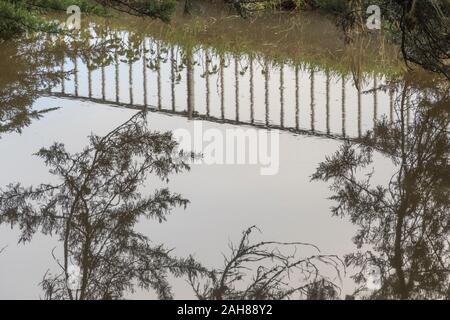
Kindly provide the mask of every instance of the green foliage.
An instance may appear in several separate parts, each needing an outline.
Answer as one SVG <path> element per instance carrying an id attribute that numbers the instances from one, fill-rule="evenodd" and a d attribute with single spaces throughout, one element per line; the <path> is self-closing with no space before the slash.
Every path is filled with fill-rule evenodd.
<path id="1" fill-rule="evenodd" d="M 341 0 L 239 0 L 236 2 L 234 2 L 235 7 L 239 6 L 240 10 L 238 9 L 239 12 L 245 11 L 250 12 L 267 9 L 273 9 L 296 10 L 306 8 L 314 8 L 322 10 L 326 12 L 340 13 L 344 13 L 348 12 L 351 6 L 348 2 Z"/>
<path id="2" fill-rule="evenodd" d="M 106 15 L 107 12 L 105 8 L 88 0 L 39 0 L 34 2 L 22 0 L 0 0 L 0 40 L 4 40 L 9 39 L 29 31 L 41 31 L 53 33 L 59 32 L 58 27 L 55 23 L 47 21 L 39 15 L 50 10 L 65 11 L 71 5 L 78 5 L 83 13 L 90 13 L 98 15 Z"/>

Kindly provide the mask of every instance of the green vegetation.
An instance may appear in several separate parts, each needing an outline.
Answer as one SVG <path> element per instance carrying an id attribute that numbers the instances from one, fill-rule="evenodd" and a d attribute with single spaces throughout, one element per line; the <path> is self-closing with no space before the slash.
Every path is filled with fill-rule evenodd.
<path id="1" fill-rule="evenodd" d="M 342 0 L 240 0 L 236 1 L 226 0 L 225 2 L 233 3 L 235 6 L 239 6 L 241 12 L 252 12 L 259 10 L 274 9 L 291 10 L 318 9 L 329 12 L 347 12 L 352 5 L 350 2 Z"/>
<path id="2" fill-rule="evenodd" d="M 0 41 L 15 37 L 28 31 L 58 32 L 58 26 L 54 23 L 45 21 L 42 17 L 42 14 L 52 11 L 64 11 L 71 5 L 75 5 L 79 6 L 83 14 L 108 15 L 110 9 L 137 16 L 146 16 L 168 22 L 176 6 L 177 0 L 140 0 L 130 1 L 125 4 L 121 1 L 110 0 L 105 6 L 101 0 L 0 0 Z"/>
<path id="3" fill-rule="evenodd" d="M 313 0 L 315 1 L 311 1 L 315 6 L 321 9 L 332 12 L 344 12 L 348 10 L 348 3 L 344 1 L 340 0 Z"/>
<path id="4" fill-rule="evenodd" d="M 0 39 L 7 39 L 30 30 L 56 31 L 56 26 L 47 24 L 40 18 L 39 18 L 29 10 L 24 2 L 20 1 L 8 1 L 0 0 Z"/>
<path id="5" fill-rule="evenodd" d="M 203 49 L 207 48 L 217 55 L 230 56 L 247 56 L 257 61 L 269 61 L 271 65 L 286 63 L 318 70 L 328 70 L 333 74 L 351 77 L 355 71 L 360 78 L 364 74 L 372 76 L 376 74 L 392 77 L 403 73 L 404 68 L 398 55 L 398 48 L 388 44 L 383 35 L 362 35 L 349 45 L 342 41 L 342 32 L 336 28 L 333 21 L 313 13 L 292 15 L 284 12 L 266 14 L 252 18 L 251 23 L 239 17 L 215 15 L 183 17 L 182 13 L 175 14 L 169 24 L 148 20 L 144 22 L 131 18 L 114 19 L 92 18 L 94 22 L 115 31 L 126 30 L 142 36 L 150 36 L 171 45 L 176 45 L 188 50 Z M 322 37 L 316 37 L 318 32 Z"/>

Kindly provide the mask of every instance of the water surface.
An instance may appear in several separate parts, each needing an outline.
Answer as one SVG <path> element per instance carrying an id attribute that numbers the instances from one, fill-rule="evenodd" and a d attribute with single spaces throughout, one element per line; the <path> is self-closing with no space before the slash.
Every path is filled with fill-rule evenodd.
<path id="1" fill-rule="evenodd" d="M 193 165 L 190 172 L 171 177 L 169 188 L 190 200 L 188 207 L 174 210 L 165 222 L 141 221 L 135 228 L 156 243 L 163 243 L 181 257 L 192 254 L 206 265 L 220 268 L 229 242 L 238 240 L 243 230 L 256 224 L 262 231 L 255 239 L 308 242 L 318 246 L 322 253 L 342 256 L 354 250 L 355 227 L 349 220 L 332 217 L 330 209 L 334 202 L 328 199 L 332 195 L 327 183 L 309 181 L 319 163 L 339 148 L 346 139 L 352 140 L 361 137 L 383 118 L 393 123 L 400 116 L 393 107 L 404 82 L 418 90 L 408 99 L 427 94 L 416 81 L 402 80 L 397 61 L 387 62 L 385 54 L 393 48 L 381 48 L 382 38 L 361 39 L 350 48 L 344 44 L 332 22 L 318 16 L 292 17 L 261 17 L 251 22 L 218 11 L 210 15 L 178 16 L 171 26 L 133 19 L 116 22 L 91 21 L 79 36 L 65 38 L 29 36 L 21 43 L 2 43 L 0 87 L 1 96 L 0 151 L 0 187 L 12 182 L 33 185 L 54 180 L 41 160 L 33 155 L 36 151 L 57 141 L 65 144 L 68 150 L 75 152 L 84 148 L 90 133 L 105 135 L 140 110 L 149 110 L 148 124 L 152 130 L 171 131 L 181 128 L 192 130 L 194 121 L 202 121 L 204 128 L 216 128 L 223 132 L 231 128 L 253 128 L 259 131 L 275 130 L 280 132 L 279 174 L 261 177 L 258 165 Z M 58 270 L 51 254 L 52 248 L 62 249 L 57 238 L 37 234 L 29 244 L 17 245 L 19 231 L 4 224 L 1 228 L 0 248 L 7 246 L 0 256 L 0 298 L 42 298 L 42 291 L 38 284 L 47 270 Z M 389 160 L 376 153 L 374 181 L 387 182 L 395 168 Z M 176 298 L 190 298 L 194 295 L 183 280 L 173 280 Z M 345 275 L 340 283 L 345 294 L 355 288 L 352 280 Z M 129 297 L 154 298 L 153 292 L 139 291 Z M 149 180 L 143 191 L 152 191 L 161 184 Z M 407 125 L 414 126 L 414 113 L 408 108 Z M 209 21 L 209 29 L 205 31 L 201 26 Z M 372 61 L 384 61 L 384 68 Z M 193 25 L 199 26 L 200 31 L 188 28 Z M 248 31 L 264 29 L 264 34 Z M 277 37 L 285 26 L 282 37 Z M 214 32 L 216 38 L 207 35 Z"/>

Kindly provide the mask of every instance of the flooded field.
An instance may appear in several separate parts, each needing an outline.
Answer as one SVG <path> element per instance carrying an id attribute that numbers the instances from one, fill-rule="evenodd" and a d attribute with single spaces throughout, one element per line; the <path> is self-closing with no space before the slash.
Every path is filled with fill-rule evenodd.
<path id="1" fill-rule="evenodd" d="M 177 257 L 192 256 L 207 268 L 224 268 L 224 256 L 231 254 L 230 243 L 238 244 L 243 232 L 254 225 L 251 241 L 279 241 L 279 245 L 298 242 L 312 244 L 285 248 L 286 253 L 318 258 L 321 277 L 336 285 L 338 298 L 344 298 L 365 282 L 351 277 L 371 265 L 382 266 L 383 281 L 388 286 L 395 268 L 386 263 L 396 257 L 396 222 L 388 213 L 402 207 L 409 221 L 402 237 L 406 253 L 410 243 L 423 239 L 419 226 L 436 223 L 432 237 L 438 251 L 448 251 L 448 230 L 435 221 L 448 215 L 448 110 L 448 88 L 427 73 L 407 71 L 383 36 L 363 37 L 348 45 L 332 20 L 313 14 L 262 16 L 247 21 L 217 7 L 206 14 L 201 10 L 189 16 L 178 13 L 171 25 L 135 18 L 109 19 L 85 18 L 83 32 L 75 36 L 28 35 L 19 41 L 0 44 L 0 179 L 4 216 L 0 230 L 0 299 L 36 299 L 45 297 L 50 286 L 58 286 L 58 277 L 48 282 L 45 277 L 58 274 L 68 265 L 80 266 L 82 272 L 90 265 L 103 270 L 114 264 L 123 265 L 142 248 L 137 246 L 141 234 L 149 238 L 154 246 L 161 244 Z M 190 151 L 202 154 L 213 136 L 226 137 L 228 132 L 239 132 L 245 136 L 232 152 L 243 155 L 244 161 L 187 161 L 191 168 L 186 171 L 167 161 L 167 146 L 151 145 L 157 156 L 148 164 L 149 176 L 137 170 L 147 155 L 133 135 L 144 132 L 186 132 L 195 137 L 199 127 L 203 135 Z M 142 199 L 119 188 L 134 179 L 132 190 L 148 196 L 163 187 L 189 201 L 185 203 L 165 196 L 150 210 L 172 211 L 166 216 L 135 216 L 116 223 L 129 226 L 111 240 L 118 226 L 108 226 L 104 214 L 115 214 L 116 210 L 137 211 Z M 83 192 L 88 200 L 69 212 L 97 211 L 95 220 L 64 227 L 55 213 L 58 205 L 68 211 L 70 197 L 83 198 Z M 268 162 L 251 161 L 251 137 L 261 137 L 273 133 L 277 134 L 268 150 Z M 195 298 L 195 293 L 185 277 L 167 276 L 175 298 Z M 407 255 L 436 271 L 436 278 L 447 278 L 448 271 L 439 272 L 433 257 L 436 253 L 425 251 Z M 124 279 L 123 289 L 127 298 L 158 298 L 155 290 L 140 287 L 136 290 Z M 114 134 L 125 128 L 123 124 L 144 113 L 145 119 L 116 140 Z M 301 279 L 302 283 L 312 283 L 320 278 L 305 266 L 309 276 Z M 120 248 L 125 242 L 122 260 L 103 248 Z M 124 159 L 128 140 L 138 160 Z M 363 250 L 371 250 L 375 255 L 362 264 Z M 399 172 L 412 175 L 406 183 L 396 180 Z M 357 148 L 365 143 L 359 158 L 345 147 Z M 110 137 L 110 142 L 95 138 L 88 138 L 91 134 Z M 21 217 L 17 208 L 32 213 L 28 218 Z M 260 174 L 263 166 L 272 166 L 270 174 Z M 96 166 L 97 152 L 106 163 Z M 28 186 L 36 186 L 38 194 L 33 196 Z M 353 253 L 354 265 L 343 257 Z M 85 286 L 104 285 L 101 279 Z M 434 112 L 428 112 L 427 105 L 437 105 Z M 91 160 L 83 150 L 96 153 Z M 137 238 L 126 239 L 124 232 Z"/>

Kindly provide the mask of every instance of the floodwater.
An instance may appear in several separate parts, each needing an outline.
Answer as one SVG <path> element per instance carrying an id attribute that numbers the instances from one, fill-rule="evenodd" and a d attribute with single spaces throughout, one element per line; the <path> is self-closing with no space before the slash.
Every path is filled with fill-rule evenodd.
<path id="1" fill-rule="evenodd" d="M 272 175 L 261 175 L 261 164 L 193 164 L 190 171 L 171 175 L 168 183 L 151 178 L 138 187 L 143 194 L 149 194 L 159 187 L 165 186 L 189 200 L 187 207 L 175 207 L 163 222 L 141 218 L 133 229 L 148 237 L 155 244 L 164 244 L 175 256 L 186 257 L 191 254 L 208 268 L 222 268 L 231 243 L 237 243 L 246 228 L 256 226 L 262 231 L 254 233 L 252 241 L 306 242 L 317 246 L 322 254 L 342 257 L 357 250 L 352 240 L 358 229 L 358 219 L 333 216 L 330 209 L 337 202 L 329 199 L 334 193 L 327 181 L 310 181 L 318 165 L 335 152 L 347 141 L 355 141 L 383 120 L 394 124 L 401 116 L 407 128 L 414 127 L 417 119 L 415 109 L 408 106 L 434 89 L 418 81 L 423 74 L 405 75 L 402 66 L 382 37 L 360 39 L 348 46 L 331 20 L 310 14 L 299 16 L 281 15 L 244 20 L 218 8 L 213 13 L 199 10 L 188 16 L 178 13 L 171 26 L 145 20 L 126 18 L 116 21 L 93 19 L 83 22 L 82 32 L 75 37 L 29 36 L 19 42 L 2 44 L 0 67 L 0 169 L 0 185 L 3 191 L 11 183 L 20 182 L 24 187 L 44 183 L 58 183 L 58 178 L 50 173 L 43 160 L 34 154 L 41 148 L 60 142 L 72 153 L 79 152 L 89 144 L 88 136 L 92 133 L 103 136 L 142 110 L 147 110 L 148 129 L 162 132 L 186 129 L 191 133 L 200 122 L 204 131 L 216 129 L 225 136 L 228 129 L 240 129 L 279 133 L 278 171 Z M 45 296 L 40 284 L 48 270 L 57 274 L 64 250 L 59 232 L 43 234 L 38 230 L 30 242 L 17 244 L 21 233 L 18 226 L 5 223 L 0 231 L 0 299 L 35 299 Z M 397 164 L 375 150 L 371 166 L 373 170 L 372 184 L 386 185 L 396 170 Z M 352 292 L 356 286 L 350 277 L 354 272 L 354 265 L 339 276 L 329 270 L 323 272 L 341 287 L 341 297 Z M 194 294 L 184 278 L 175 279 L 169 276 L 175 298 L 193 298 Z M 133 293 L 125 289 L 127 298 L 156 298 L 154 290 L 138 290 Z M 397 112 L 396 104 L 406 86 L 412 90 L 405 102 L 405 114 Z M 301 248 L 298 254 L 311 255 L 311 248 Z M 374 242 L 365 245 L 376 247 Z"/>

